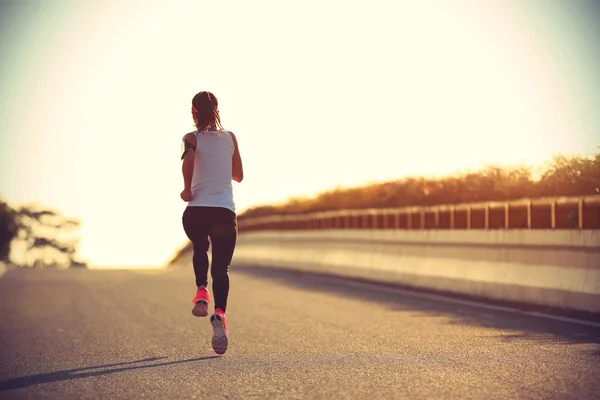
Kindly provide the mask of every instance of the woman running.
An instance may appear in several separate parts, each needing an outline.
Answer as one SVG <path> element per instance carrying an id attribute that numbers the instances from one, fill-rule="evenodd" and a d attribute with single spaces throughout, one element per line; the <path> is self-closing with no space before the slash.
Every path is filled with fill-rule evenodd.
<path id="1" fill-rule="evenodd" d="M 209 265 L 208 250 L 212 244 L 212 257 L 211 272 L 214 301 L 214 312 L 209 319 L 213 328 L 212 347 L 217 354 L 224 354 L 228 346 L 228 338 L 225 315 L 229 289 L 229 277 L 228 270 L 233 255 L 237 237 L 237 220 L 232 189 L 232 181 L 241 182 L 243 178 L 242 162 L 235 134 L 223 129 L 220 119 L 217 98 L 210 92 L 204 91 L 195 95 L 192 101 L 192 114 L 197 130 L 183 136 L 182 151 L 182 170 L 185 187 L 179 196 L 188 203 L 182 217 L 183 227 L 187 236 L 193 244 L 193 264 L 197 289 L 193 302 L 192 315 L 199 317 L 207 316 L 210 299 L 207 289 L 207 277 Z"/>

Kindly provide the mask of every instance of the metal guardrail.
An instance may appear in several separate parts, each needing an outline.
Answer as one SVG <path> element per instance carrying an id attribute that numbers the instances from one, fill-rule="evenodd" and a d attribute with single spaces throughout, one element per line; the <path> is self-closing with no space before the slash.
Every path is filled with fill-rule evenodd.
<path id="1" fill-rule="evenodd" d="M 525 229 L 600 229 L 600 194 L 576 197 L 558 197 L 518 200 L 499 202 L 485 202 L 448 205 L 379 209 L 341 210 L 304 214 L 279 215 L 253 218 L 240 218 L 239 224 L 240 232 L 273 230 L 361 229 Z"/>

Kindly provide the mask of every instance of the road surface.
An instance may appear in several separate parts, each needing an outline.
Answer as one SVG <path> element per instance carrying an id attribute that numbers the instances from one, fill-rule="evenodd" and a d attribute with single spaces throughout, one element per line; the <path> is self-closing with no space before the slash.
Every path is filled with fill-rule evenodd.
<path id="1" fill-rule="evenodd" d="M 227 314 L 231 346 L 223 358 L 215 355 L 210 347 L 211 328 L 208 319 L 191 316 L 191 300 L 195 291 L 191 269 L 133 271 L 97 270 L 51 271 L 11 270 L 0 279 L 0 399 L 397 399 L 401 398 L 420 399 L 598 399 L 600 388 L 600 328 L 417 297 L 372 286 L 360 287 L 342 280 L 266 269 L 241 267 L 232 272 L 230 302 Z"/>

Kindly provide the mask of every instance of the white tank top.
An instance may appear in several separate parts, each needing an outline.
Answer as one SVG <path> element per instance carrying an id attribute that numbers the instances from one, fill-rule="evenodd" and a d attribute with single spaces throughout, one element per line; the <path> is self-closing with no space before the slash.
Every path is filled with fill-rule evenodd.
<path id="1" fill-rule="evenodd" d="M 235 212 L 235 205 L 233 197 L 232 176 L 232 162 L 234 150 L 234 144 L 230 132 L 221 130 L 222 131 L 193 131 L 197 141 L 195 153 L 195 158 L 191 189 L 192 193 L 192 199 L 187 206 L 198 206 L 223 207 Z"/>

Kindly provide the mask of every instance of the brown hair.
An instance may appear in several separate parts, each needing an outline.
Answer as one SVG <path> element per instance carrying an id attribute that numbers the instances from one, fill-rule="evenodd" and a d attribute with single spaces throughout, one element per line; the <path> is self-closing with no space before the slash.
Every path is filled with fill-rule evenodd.
<path id="1" fill-rule="evenodd" d="M 215 95 L 207 91 L 202 91 L 195 95 L 192 101 L 192 112 L 197 122 L 196 126 L 198 130 L 207 130 L 210 128 L 217 128 L 222 130 L 223 128 L 221 124 L 218 108 L 218 101 Z"/>

